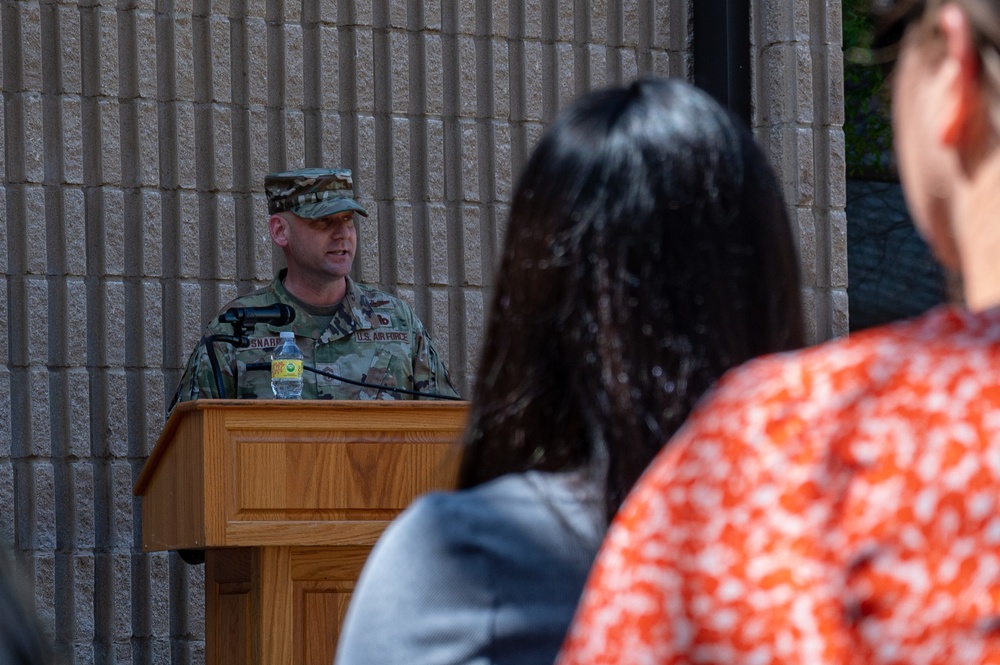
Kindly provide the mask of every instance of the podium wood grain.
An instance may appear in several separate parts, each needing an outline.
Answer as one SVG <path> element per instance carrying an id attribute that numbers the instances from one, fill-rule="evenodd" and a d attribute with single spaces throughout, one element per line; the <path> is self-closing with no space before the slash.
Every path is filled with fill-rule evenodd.
<path id="1" fill-rule="evenodd" d="M 169 419 L 133 490 L 142 497 L 144 550 L 206 549 L 206 663 L 331 664 L 339 631 L 356 579 L 372 546 L 390 520 L 422 492 L 453 486 L 458 458 L 456 444 L 465 425 L 467 404 L 452 402 L 363 402 L 203 400 L 179 405 Z"/>

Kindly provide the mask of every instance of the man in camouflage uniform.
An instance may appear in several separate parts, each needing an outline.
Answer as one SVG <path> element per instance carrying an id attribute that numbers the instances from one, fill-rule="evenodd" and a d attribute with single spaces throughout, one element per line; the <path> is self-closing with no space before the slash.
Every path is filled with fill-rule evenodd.
<path id="1" fill-rule="evenodd" d="M 269 174 L 264 181 L 269 208 L 269 229 L 273 242 L 283 250 L 287 265 L 267 287 L 229 302 L 222 311 L 235 307 L 258 307 L 284 303 L 295 309 L 295 320 L 281 327 L 261 322 L 244 332 L 250 339 L 250 348 L 236 348 L 220 341 L 214 344 L 228 398 L 273 398 L 269 368 L 270 355 L 280 343 L 280 331 L 293 330 L 306 366 L 366 384 L 451 396 L 457 395 L 446 369 L 424 327 L 408 305 L 396 297 L 354 282 L 350 277 L 357 244 L 354 214 L 369 215 L 354 198 L 350 169 L 313 169 Z M 214 334 L 232 335 L 232 326 L 215 318 L 209 323 L 202 341 L 191 355 L 173 402 L 219 397 L 204 338 Z M 303 399 L 411 399 L 415 397 L 378 388 L 356 386 L 308 371 L 304 372 Z"/>

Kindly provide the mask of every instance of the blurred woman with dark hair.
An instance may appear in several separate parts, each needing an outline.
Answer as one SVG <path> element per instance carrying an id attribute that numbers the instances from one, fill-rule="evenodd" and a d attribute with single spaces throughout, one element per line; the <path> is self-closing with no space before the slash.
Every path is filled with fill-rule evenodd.
<path id="1" fill-rule="evenodd" d="M 458 492 L 423 496 L 389 527 L 366 565 L 348 612 L 338 652 L 338 663 L 552 663 L 605 528 L 634 482 L 699 399 L 726 370 L 756 355 L 799 347 L 801 343 L 800 295 L 795 252 L 779 184 L 752 136 L 706 94 L 679 80 L 644 80 L 627 87 L 589 93 L 564 111 L 533 152 L 516 190 L 466 434 Z"/>

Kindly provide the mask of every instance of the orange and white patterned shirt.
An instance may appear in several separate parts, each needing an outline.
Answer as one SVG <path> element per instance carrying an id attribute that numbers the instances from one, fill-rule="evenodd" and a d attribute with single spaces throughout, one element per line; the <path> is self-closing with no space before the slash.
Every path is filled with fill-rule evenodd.
<path id="1" fill-rule="evenodd" d="M 892 325 L 795 353 L 763 358 L 729 374 L 642 478 L 611 526 L 558 661 L 559 665 L 686 663 L 1000 663 L 1000 309 L 978 314 L 944 306 L 913 321 Z"/>

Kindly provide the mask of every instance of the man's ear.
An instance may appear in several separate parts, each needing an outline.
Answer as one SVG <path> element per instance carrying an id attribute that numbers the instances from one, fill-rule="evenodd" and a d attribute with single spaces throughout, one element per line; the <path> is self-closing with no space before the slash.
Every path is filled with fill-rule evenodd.
<path id="1" fill-rule="evenodd" d="M 288 245 L 288 222 L 281 214 L 274 214 L 270 216 L 268 223 L 270 235 L 274 243 L 281 248 L 286 248 Z"/>
<path id="2" fill-rule="evenodd" d="M 981 65 L 967 16 L 957 5 L 949 3 L 943 6 L 938 13 L 938 25 L 945 48 L 945 74 L 948 78 L 946 85 L 946 101 L 942 106 L 943 111 L 939 125 L 939 138 L 944 144 L 961 148 L 963 142 L 980 140 L 971 130 L 977 125 L 976 121 L 982 112 L 985 101 L 981 84 Z"/>

